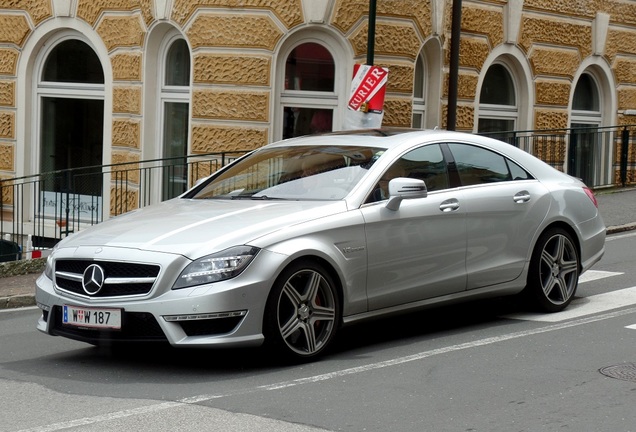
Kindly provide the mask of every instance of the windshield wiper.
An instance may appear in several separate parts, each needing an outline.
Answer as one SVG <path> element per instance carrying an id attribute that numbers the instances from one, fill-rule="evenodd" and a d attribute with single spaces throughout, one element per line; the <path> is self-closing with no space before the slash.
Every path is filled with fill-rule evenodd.
<path id="1" fill-rule="evenodd" d="M 251 198 L 253 200 L 285 200 L 285 198 L 276 197 L 272 197 L 265 195 L 252 195 Z"/>

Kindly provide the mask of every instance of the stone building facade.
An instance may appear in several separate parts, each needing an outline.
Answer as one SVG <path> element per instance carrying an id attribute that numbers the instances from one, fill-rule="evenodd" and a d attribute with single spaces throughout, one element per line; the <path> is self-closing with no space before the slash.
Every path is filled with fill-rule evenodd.
<path id="1" fill-rule="evenodd" d="M 287 136 L 288 116 L 327 111 L 331 130 L 341 129 L 354 64 L 366 62 L 369 0 L 0 0 L 0 177 L 20 177 L 47 170 L 235 150 L 249 150 Z M 457 129 L 472 132 L 618 126 L 636 123 L 636 40 L 636 2 L 622 0 L 463 0 L 458 87 Z M 452 0 L 377 0 L 375 64 L 390 69 L 383 124 L 387 126 L 446 127 Z M 596 158 L 598 186 L 615 184 L 617 147 L 610 139 Z M 568 171 L 568 146 L 557 139 L 550 150 L 558 168 Z M 291 68 L 303 64 L 305 77 L 295 75 Z M 538 147 L 530 150 L 541 157 L 546 150 Z"/>

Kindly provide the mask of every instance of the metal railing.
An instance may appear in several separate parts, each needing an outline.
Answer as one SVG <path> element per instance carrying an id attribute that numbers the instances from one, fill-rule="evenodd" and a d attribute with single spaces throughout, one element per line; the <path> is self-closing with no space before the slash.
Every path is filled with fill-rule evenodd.
<path id="1" fill-rule="evenodd" d="M 636 138 L 636 125 L 601 127 L 589 125 L 582 125 L 578 127 L 560 129 L 517 131 L 485 133 L 479 134 L 493 137 L 512 144 L 544 161 L 559 170 L 580 178 L 589 186 L 596 189 L 620 185 L 624 186 L 636 182 L 635 174 L 636 156 L 631 149 Z"/>
<path id="2" fill-rule="evenodd" d="M 62 170 L 15 178 L 0 180 L 0 262 L 39 256 L 38 250 L 50 248 L 67 235 L 114 216 L 177 196 L 196 183 L 196 181 L 207 176 L 246 153 L 246 151 L 235 151 L 174 158 L 149 160 Z"/>
<path id="3" fill-rule="evenodd" d="M 202 178 L 207 176 L 247 152 L 235 151 L 166 159 L 159 159 L 63 170 L 16 178 L 0 180 L 0 261 L 14 260 L 33 256 L 32 250 L 49 248 L 67 235 L 111 217 L 177 196 Z M 584 127 L 561 129 L 481 133 L 507 142 L 541 159 L 556 168 L 581 178 L 592 188 L 599 188 L 636 183 L 636 154 L 633 144 L 636 139 L 636 125 L 609 127 Z"/>

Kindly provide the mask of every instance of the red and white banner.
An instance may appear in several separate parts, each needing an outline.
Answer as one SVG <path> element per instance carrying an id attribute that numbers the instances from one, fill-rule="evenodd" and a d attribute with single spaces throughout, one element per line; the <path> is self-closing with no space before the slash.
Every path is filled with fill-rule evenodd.
<path id="1" fill-rule="evenodd" d="M 356 64 L 354 70 L 351 91 L 348 102 L 345 123 L 345 129 L 376 128 L 381 127 L 383 112 L 383 108 L 389 69 L 375 66 Z"/>
<path id="2" fill-rule="evenodd" d="M 355 65 L 351 91 L 348 106 L 352 110 L 357 111 L 361 110 L 369 112 L 381 112 L 383 107 L 386 85 L 388 77 L 388 69 L 375 66 L 363 65 Z M 366 106 L 366 109 L 362 108 Z"/>

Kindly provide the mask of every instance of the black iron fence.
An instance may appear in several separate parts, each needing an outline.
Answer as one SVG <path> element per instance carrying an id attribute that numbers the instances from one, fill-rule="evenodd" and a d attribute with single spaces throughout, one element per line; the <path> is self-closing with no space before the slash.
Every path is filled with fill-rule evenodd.
<path id="1" fill-rule="evenodd" d="M 160 159 L 63 170 L 16 178 L 0 180 L 0 262 L 37 256 L 39 250 L 50 248 L 66 235 L 98 223 L 104 219 L 174 197 L 182 193 L 199 179 L 207 176 L 247 152 L 237 151 L 166 159 Z M 600 188 L 636 184 L 636 153 L 633 143 L 636 138 L 636 125 L 613 127 L 599 127 L 580 125 L 574 128 L 564 129 L 481 133 L 507 142 L 543 160 L 555 168 L 580 178 L 593 188 Z"/>
<path id="2" fill-rule="evenodd" d="M 40 250 L 50 248 L 67 235 L 100 222 L 106 218 L 114 216 L 177 196 L 197 182 L 247 152 L 237 151 L 164 159 L 160 159 L 69 169 L 16 178 L 0 180 L 0 262 L 39 256 Z"/>
<path id="3" fill-rule="evenodd" d="M 636 125 L 601 127 L 590 125 L 581 124 L 576 127 L 564 129 L 538 130 L 482 133 L 482 135 L 490 136 L 512 144 L 535 156 L 561 171 L 582 179 L 587 185 L 595 189 L 636 183 L 635 173 L 636 159 L 632 144 L 636 138 Z"/>

